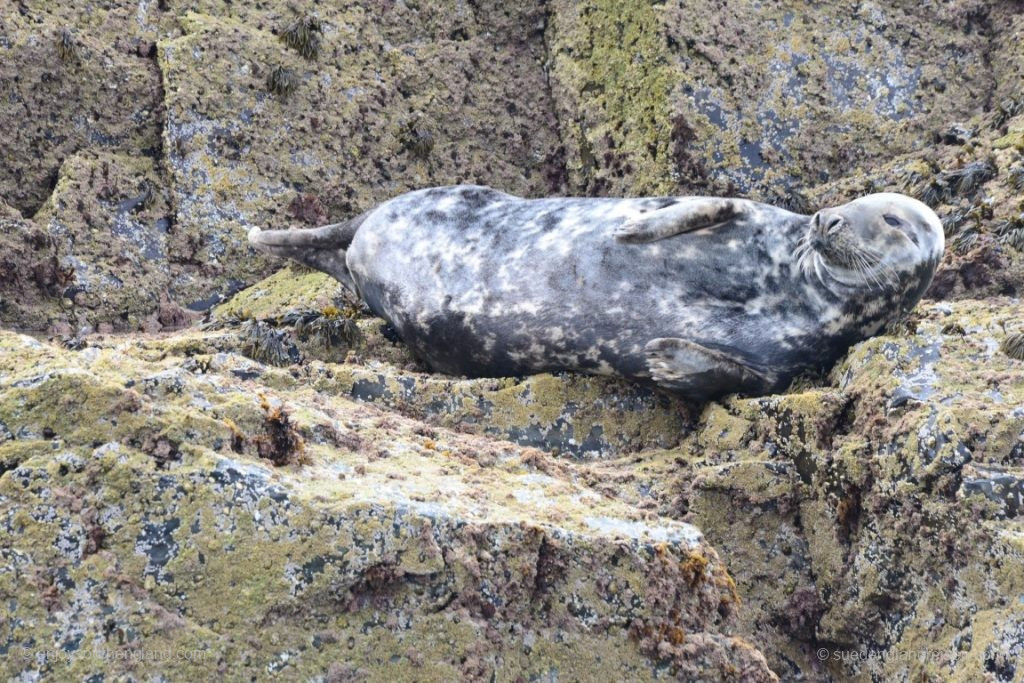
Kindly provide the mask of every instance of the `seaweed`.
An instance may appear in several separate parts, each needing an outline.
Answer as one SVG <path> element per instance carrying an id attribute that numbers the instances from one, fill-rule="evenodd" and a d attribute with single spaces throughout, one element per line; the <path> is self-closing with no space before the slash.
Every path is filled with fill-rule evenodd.
<path id="1" fill-rule="evenodd" d="M 976 136 L 977 132 L 976 130 L 959 123 L 953 123 L 943 131 L 936 134 L 936 138 L 937 142 L 947 145 L 965 145 Z"/>
<path id="2" fill-rule="evenodd" d="M 912 336 L 916 335 L 921 319 L 919 315 L 914 312 L 909 312 L 901 315 L 887 324 L 885 328 L 885 333 L 889 335 L 898 336 Z"/>
<path id="3" fill-rule="evenodd" d="M 960 207 L 942 216 L 940 220 L 942 225 L 944 234 L 947 239 L 958 233 L 969 217 L 969 209 Z"/>
<path id="4" fill-rule="evenodd" d="M 1008 356 L 1014 359 L 1024 361 L 1024 332 L 1018 332 L 1007 336 L 1000 345 L 1000 350 Z"/>
<path id="5" fill-rule="evenodd" d="M 361 337 L 360 330 L 352 319 L 336 314 L 331 315 L 326 311 L 321 314 L 304 315 L 296 320 L 294 329 L 295 333 L 301 341 L 309 343 L 313 346 L 325 350 L 340 348 L 348 348 L 357 344 Z"/>
<path id="6" fill-rule="evenodd" d="M 996 167 L 988 159 L 970 163 L 958 169 L 940 172 L 932 178 L 918 185 L 912 194 L 919 200 L 932 207 L 951 202 L 955 197 L 970 197 L 978 191 L 983 184 L 993 179 L 997 172 Z"/>
<path id="7" fill-rule="evenodd" d="M 278 65 L 271 70 L 267 78 L 266 84 L 269 91 L 282 98 L 288 98 L 296 91 L 300 83 L 299 77 L 295 71 L 284 66 Z"/>
<path id="8" fill-rule="evenodd" d="M 788 211 L 803 215 L 809 215 L 814 213 L 814 206 L 804 193 L 798 190 L 791 190 L 785 194 L 773 196 L 769 202 Z"/>
<path id="9" fill-rule="evenodd" d="M 290 418 L 281 405 L 271 405 L 265 397 L 261 396 L 261 406 L 265 413 L 264 426 L 265 433 L 257 436 L 252 439 L 259 457 L 270 461 L 276 466 L 301 463 L 304 446 L 303 440 L 292 423 Z"/>
<path id="10" fill-rule="evenodd" d="M 1024 214 L 1017 217 L 1003 220 L 995 224 L 994 231 L 995 235 L 1000 243 L 1013 248 L 1017 250 L 1024 251 Z"/>
<path id="11" fill-rule="evenodd" d="M 1008 173 L 1009 186 L 1014 190 L 1018 192 L 1024 191 L 1024 166 L 1018 166 L 1011 167 Z"/>
<path id="12" fill-rule="evenodd" d="M 240 349 L 243 354 L 255 361 L 276 366 L 287 366 L 298 362 L 302 359 L 297 348 L 287 341 L 287 332 L 276 330 L 266 322 L 250 320 L 243 324 L 240 331 L 241 340 Z"/>
<path id="13" fill-rule="evenodd" d="M 58 35 L 56 47 L 58 57 L 60 61 L 67 65 L 81 62 L 81 51 L 72 31 L 64 27 Z"/>
<path id="14" fill-rule="evenodd" d="M 940 177 L 936 177 L 921 184 L 912 193 L 914 197 L 932 208 L 936 207 L 944 203 L 949 194 L 949 190 L 948 186 Z"/>
<path id="15" fill-rule="evenodd" d="M 1008 98 L 1001 101 L 996 108 L 993 117 L 993 126 L 996 128 L 1001 128 L 1010 120 L 1024 111 L 1024 102 L 1020 101 L 1015 98 Z"/>
<path id="16" fill-rule="evenodd" d="M 966 253 L 976 246 L 980 237 L 980 233 L 976 227 L 972 226 L 963 230 L 954 237 L 950 242 L 950 246 L 957 252 L 962 254 Z"/>
<path id="17" fill-rule="evenodd" d="M 297 51 L 308 60 L 315 60 L 321 48 L 323 28 L 323 22 L 313 14 L 306 14 L 297 18 L 286 27 L 281 35 L 282 41 L 289 47 Z"/>
<path id="18" fill-rule="evenodd" d="M 404 125 L 399 132 L 399 139 L 402 145 L 402 148 L 413 156 L 422 160 L 427 160 L 432 152 L 434 145 L 434 137 L 430 131 L 414 122 L 411 122 Z"/>
<path id="19" fill-rule="evenodd" d="M 966 165 L 960 169 L 952 171 L 948 171 L 943 174 L 948 185 L 954 194 L 962 197 L 972 195 L 985 183 L 996 176 L 996 168 L 990 161 L 977 161 Z"/>

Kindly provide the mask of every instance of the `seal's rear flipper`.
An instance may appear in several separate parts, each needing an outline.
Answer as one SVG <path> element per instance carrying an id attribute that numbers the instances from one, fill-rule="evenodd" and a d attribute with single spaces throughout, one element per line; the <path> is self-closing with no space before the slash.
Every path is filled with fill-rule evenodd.
<path id="1" fill-rule="evenodd" d="M 749 209 L 750 202 L 739 199 L 703 197 L 684 198 L 671 205 L 642 215 L 626 222 L 615 230 L 614 235 L 618 241 L 633 244 L 647 243 L 689 232 L 713 227 L 739 217 Z"/>
<path id="2" fill-rule="evenodd" d="M 758 392 L 768 390 L 774 383 L 772 379 L 753 369 L 726 353 L 680 338 L 658 338 L 649 342 L 644 349 L 648 367 L 653 380 L 659 385 L 697 399 L 706 399 L 737 392 Z"/>
<path id="3" fill-rule="evenodd" d="M 346 262 L 346 252 L 366 214 L 362 214 L 358 217 L 345 222 L 309 229 L 264 231 L 255 226 L 248 234 L 249 242 L 259 249 L 280 257 L 291 259 L 326 273 L 338 280 L 352 291 L 357 292 Z"/>

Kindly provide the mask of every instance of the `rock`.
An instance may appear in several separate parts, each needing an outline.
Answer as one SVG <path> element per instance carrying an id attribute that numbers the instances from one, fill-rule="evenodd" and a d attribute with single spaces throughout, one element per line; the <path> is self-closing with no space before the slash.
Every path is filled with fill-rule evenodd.
<path id="1" fill-rule="evenodd" d="M 114 324 L 121 329 L 137 330 L 141 320 L 160 306 L 161 295 L 170 284 L 172 260 L 178 260 L 180 252 L 172 259 L 168 254 L 174 215 L 160 177 L 151 159 L 105 154 L 84 153 L 67 159 L 62 166 L 57 185 L 47 202 L 35 216 L 34 223 L 44 226 L 55 243 L 62 265 L 72 275 L 60 295 L 67 301 L 70 319 L 95 325 L 104 322 Z"/>
<path id="2" fill-rule="evenodd" d="M 379 9 L 324 10 L 319 16 L 325 28 L 320 58 L 312 62 L 285 48 L 270 29 L 287 23 L 289 13 L 251 10 L 248 18 L 190 14 L 182 17 L 183 36 L 161 41 L 158 55 L 166 86 L 168 119 L 165 136 L 179 229 L 200 244 L 196 257 L 232 279 L 253 282 L 268 264 L 250 251 L 245 235 L 253 225 L 281 227 L 298 200 L 314 195 L 326 220 L 341 220 L 405 190 L 426 185 L 480 181 L 525 194 L 543 194 L 561 189 L 545 177 L 548 155 L 558 147 L 552 112 L 537 59 L 543 49 L 540 32 L 525 36 L 522 43 L 507 42 L 508 34 L 491 32 L 493 16 L 467 17 L 465 26 L 437 36 L 429 25 L 423 32 L 402 25 L 432 10 L 427 6 L 407 17 L 396 11 L 390 18 L 412 33 L 389 35 Z M 262 85 L 268 73 L 281 65 L 297 74 L 298 85 L 288 97 L 272 97 Z M 410 154 L 401 127 L 413 124 L 434 140 L 428 154 Z M 175 282 L 175 291 L 193 291 L 191 282 Z M 526 13 L 521 18 L 527 25 L 543 21 Z"/>
<path id="3" fill-rule="evenodd" d="M 155 158 L 147 175 L 157 201 L 170 201 L 165 251 L 152 266 L 171 301 L 203 313 L 276 266 L 247 247 L 249 227 L 283 228 L 291 221 L 343 220 L 405 190 L 431 185 L 474 181 L 522 195 L 740 193 L 809 212 L 825 198 L 843 201 L 866 189 L 863 184 L 838 194 L 828 188 L 858 167 L 876 169 L 896 157 L 936 157 L 928 142 L 956 122 L 975 131 L 986 116 L 999 136 L 983 134 L 965 141 L 979 161 L 987 150 L 999 151 L 998 175 L 1009 174 L 1021 153 L 1006 126 L 1022 111 L 1014 90 L 1023 61 L 1015 47 L 1022 21 L 1008 8 L 980 3 L 948 3 L 923 22 L 912 3 L 796 7 L 681 0 L 660 4 L 594 2 L 481 6 L 469 11 L 443 0 L 410 5 L 386 3 L 354 8 L 181 5 L 116 1 L 95 9 L 29 2 L 13 15 L 0 36 L 4 67 L 0 119 L 14 134 L 1 141 L 0 199 L 29 217 L 60 200 L 53 195 L 58 177 L 69 180 L 98 154 L 131 161 L 126 171 Z M 96 292 L 85 311 L 55 311 L 40 329 L 83 316 L 119 327 L 141 327 L 160 301 L 148 290 L 127 309 L 117 295 Z M 1015 251 L 1004 260 L 1013 276 L 962 277 L 964 290 L 1009 295 L 1020 283 L 1017 227 L 994 229 L 1017 216 L 996 192 L 992 232 Z M 61 220 L 68 235 L 116 222 L 116 211 L 90 211 L 81 216 L 66 210 Z M 318 47 L 306 57 L 282 38 L 288 28 L 312 16 Z M 292 73 L 293 92 L 285 98 L 267 92 L 267 77 L 277 68 Z M 98 255 L 71 253 L 66 258 L 87 263 Z M 120 263 L 93 264 L 96 271 L 115 272 Z M 946 158 L 961 153 L 960 145 L 944 145 Z M 960 297 L 960 283 L 945 283 L 945 289 Z M 980 108 L 988 101 L 999 103 L 991 115 Z M 881 182 L 872 170 L 864 182 Z"/>
<path id="4" fill-rule="evenodd" d="M 613 481 L 605 490 L 629 502 L 698 525 L 727 561 L 743 600 L 739 611 L 745 637 L 762 646 L 771 666 L 781 679 L 888 680 L 895 678 L 969 680 L 980 671 L 996 671 L 995 680 L 1014 680 L 1019 673 L 1016 634 L 1024 617 L 1018 597 L 1024 592 L 1024 551 L 1019 496 L 1024 467 L 1024 364 L 999 352 L 1001 338 L 1020 325 L 1018 300 L 924 305 L 916 334 L 872 339 L 853 348 L 826 385 L 772 397 L 730 400 L 705 407 L 692 434 L 675 449 L 635 464 L 633 458 L 600 463 L 585 481 Z"/>
<path id="5" fill-rule="evenodd" d="M 62 160 L 86 148 L 128 155 L 158 154 L 160 148 L 162 99 L 159 74 L 153 61 L 118 50 L 119 37 L 138 30 L 131 2 L 115 3 L 116 8 L 99 10 L 90 23 L 90 11 L 78 6 L 57 7 L 45 2 L 31 2 L 6 12 L 0 34 L 0 121 L 5 132 L 0 142 L 0 198 L 29 218 L 46 202 L 55 184 Z M 65 61 L 57 53 L 63 32 L 76 57 Z"/>
<path id="6" fill-rule="evenodd" d="M 1007 43 L 999 42 L 1006 67 L 993 73 L 974 60 L 960 61 L 955 54 L 985 54 L 999 29 L 977 29 L 1004 11 L 977 5 L 969 14 L 948 9 L 922 22 L 911 3 L 845 3 L 822 5 L 727 3 L 720 0 L 615 3 L 597 0 L 586 2 L 555 2 L 548 33 L 553 57 L 552 85 L 569 154 L 568 163 L 572 185 L 596 194 L 653 194 L 678 192 L 753 193 L 758 198 L 784 202 L 794 192 L 845 174 L 859 164 L 881 162 L 919 147 L 922 134 L 978 112 L 975 98 L 1015 82 L 1012 76 L 1020 61 Z"/>
<path id="7" fill-rule="evenodd" d="M 51 341 L 0 332 L 0 669 L 7 678 L 206 678 L 399 679 L 846 680 L 1018 680 L 1023 636 L 1024 367 L 1017 354 L 1024 280 L 1024 101 L 1019 94 L 1024 21 L 1012 3 L 836 3 L 612 2 L 291 4 L 143 2 L 57 3 L 24 0 L 4 16 L 0 38 L 0 325 L 52 334 Z M 915 321 L 853 348 L 827 378 L 804 378 L 785 394 L 692 406 L 637 386 L 572 375 L 467 380 L 433 375 L 330 277 L 253 254 L 246 230 L 342 220 L 408 189 L 457 182 L 485 183 L 516 194 L 741 194 L 807 212 L 873 191 L 902 191 L 933 205 L 942 218 L 949 248 Z"/>
<path id="8" fill-rule="evenodd" d="M 436 429 L 285 380 L 278 391 L 265 378 L 259 393 L 230 357 L 193 354 L 187 370 L 174 349 L 192 336 L 93 345 L 79 353 L 6 332 L 0 335 L 0 423 L 14 426 L 14 439 L 0 444 L 0 525 L 6 535 L 0 584 L 9 638 L 3 666 L 7 677 L 130 672 L 190 676 L 220 668 L 236 675 L 323 676 L 338 659 L 363 672 L 402 671 L 415 678 L 502 678 L 559 671 L 559 675 L 651 680 L 665 672 L 684 678 L 776 680 L 757 649 L 728 631 L 738 598 L 724 565 L 695 526 L 652 516 L 572 482 L 560 463 L 537 451 Z M 255 446 L 284 412 L 303 443 L 301 459 L 276 467 Z M 128 660 L 125 653 L 190 652 L 172 661 Z"/>
<path id="9" fill-rule="evenodd" d="M 38 330 L 50 328 L 61 315 L 60 302 L 74 275 L 67 264 L 63 263 L 55 241 L 47 232 L 31 222 L 8 213 L 0 218 L 0 320 L 6 325 Z M 72 328 L 66 321 L 60 321 L 61 327 Z"/>

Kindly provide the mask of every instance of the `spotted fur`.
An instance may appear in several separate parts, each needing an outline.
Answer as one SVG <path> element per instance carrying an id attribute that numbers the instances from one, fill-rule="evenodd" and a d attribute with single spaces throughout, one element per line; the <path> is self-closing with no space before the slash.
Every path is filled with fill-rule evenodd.
<path id="1" fill-rule="evenodd" d="M 393 199 L 347 223 L 306 231 L 252 232 L 253 244 L 324 270 L 349 286 L 432 368 L 446 374 L 472 376 L 516 376 L 546 371 L 570 370 L 656 383 L 699 400 L 732 392 L 763 393 L 784 387 L 799 373 L 829 367 L 852 344 L 873 335 L 915 305 L 929 284 L 943 248 L 941 223 L 929 208 L 903 195 L 872 195 L 810 217 L 746 200 L 675 197 L 623 199 L 587 198 L 522 199 L 481 186 L 452 186 L 415 191 Z"/>

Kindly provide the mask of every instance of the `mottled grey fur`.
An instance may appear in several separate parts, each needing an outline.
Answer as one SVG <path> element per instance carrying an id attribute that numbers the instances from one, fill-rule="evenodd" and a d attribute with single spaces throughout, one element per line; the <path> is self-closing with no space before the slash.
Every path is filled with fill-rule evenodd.
<path id="1" fill-rule="evenodd" d="M 457 376 L 514 376 L 545 371 L 572 370 L 652 382 L 699 400 L 733 392 L 759 393 L 780 389 L 803 370 L 827 368 L 852 344 L 874 334 L 915 306 L 930 282 L 944 245 L 940 221 L 925 205 L 902 195 L 872 195 L 809 217 L 746 200 L 692 197 L 618 199 L 584 198 L 521 199 L 478 185 L 426 189 L 402 195 L 346 223 L 311 230 L 250 233 L 254 245 L 330 273 L 357 293 L 432 369 Z"/>

